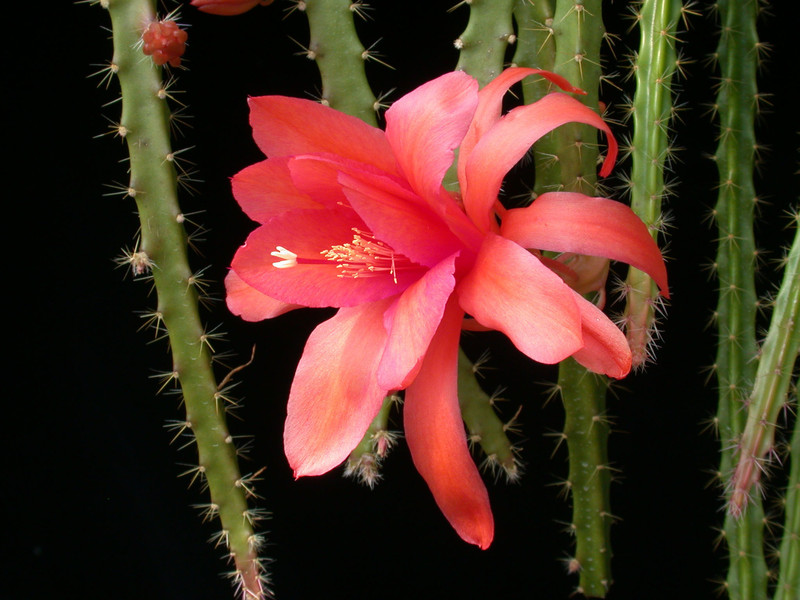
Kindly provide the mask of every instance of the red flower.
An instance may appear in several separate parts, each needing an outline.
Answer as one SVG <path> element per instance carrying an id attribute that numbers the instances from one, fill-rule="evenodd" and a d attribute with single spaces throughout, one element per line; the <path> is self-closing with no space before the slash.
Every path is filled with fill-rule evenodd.
<path id="1" fill-rule="evenodd" d="M 196 7 L 201 11 L 212 14 L 225 16 L 238 15 L 248 11 L 258 5 L 270 5 L 274 0 L 192 0 L 190 4 Z"/>
<path id="2" fill-rule="evenodd" d="M 666 270 L 660 253 L 644 225 L 629 208 L 615 201 L 572 193 L 545 193 L 527 208 L 504 210 L 496 199 L 504 176 L 540 136 L 571 120 L 599 127 L 609 136 L 609 151 L 601 174 L 609 172 L 618 149 L 605 123 L 592 111 L 565 94 L 556 93 L 500 117 L 502 97 L 510 86 L 538 70 L 509 69 L 479 92 L 477 81 L 462 72 L 452 72 L 424 85 L 397 101 L 386 113 L 386 132 L 311 101 L 277 96 L 250 99 L 255 141 L 269 158 L 243 170 L 233 178 L 233 192 L 244 211 L 260 225 L 237 252 L 226 280 L 230 310 L 248 320 L 270 318 L 299 306 L 341 308 L 335 316 L 318 326 L 309 338 L 291 387 L 284 438 L 286 455 L 297 477 L 325 473 L 342 462 L 360 441 L 389 390 L 405 389 L 404 429 L 413 460 L 447 519 L 462 538 L 485 549 L 492 542 L 493 521 L 487 492 L 468 450 L 457 398 L 457 348 L 465 312 L 482 326 L 504 332 L 522 352 L 538 362 L 555 363 L 572 356 L 591 370 L 619 378 L 628 373 L 632 358 L 623 334 L 597 307 L 583 298 L 557 275 L 570 269 L 542 256 L 540 250 L 593 255 L 624 261 L 652 275 L 662 290 L 666 290 Z M 444 191 L 441 183 L 459 145 L 458 175 L 461 197 Z M 560 76 L 540 73 L 563 87 L 570 87 Z"/>

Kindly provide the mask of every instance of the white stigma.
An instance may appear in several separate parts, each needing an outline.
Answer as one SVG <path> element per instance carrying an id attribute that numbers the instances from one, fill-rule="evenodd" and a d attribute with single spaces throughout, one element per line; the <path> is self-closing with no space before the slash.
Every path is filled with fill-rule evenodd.
<path id="1" fill-rule="evenodd" d="M 272 263 L 275 268 L 281 269 L 293 267 L 297 265 L 297 255 L 281 246 L 277 246 L 275 251 L 271 252 L 271 256 L 282 259 L 283 260 L 277 261 Z"/>

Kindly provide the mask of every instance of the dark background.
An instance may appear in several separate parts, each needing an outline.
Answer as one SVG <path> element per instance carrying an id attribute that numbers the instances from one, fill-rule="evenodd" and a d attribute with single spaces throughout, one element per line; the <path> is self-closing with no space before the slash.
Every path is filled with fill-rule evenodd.
<path id="1" fill-rule="evenodd" d="M 163 424 L 182 417 L 177 395 L 156 395 L 155 372 L 170 369 L 166 345 L 140 329 L 140 314 L 156 303 L 146 283 L 135 282 L 112 262 L 124 247 L 132 247 L 137 224 L 132 200 L 106 195 L 115 183 L 126 183 L 123 143 L 104 134 L 118 113 L 116 84 L 98 88 L 95 73 L 111 57 L 107 15 L 97 6 L 60 2 L 7 18 L 6 56 L 11 72 L 5 87 L 5 203 L 12 213 L 5 222 L 9 338 L 2 443 L 4 465 L 0 496 L 3 520 L 1 598 L 221 599 L 231 597 L 221 553 L 206 541 L 216 530 L 189 507 L 207 500 L 180 475 L 194 460 L 193 448 L 179 450 Z M 576 583 L 560 562 L 570 554 L 569 507 L 553 484 L 566 475 L 566 454 L 545 434 L 559 430 L 563 415 L 557 402 L 545 404 L 545 389 L 556 371 L 530 363 L 498 334 L 475 334 L 465 342 L 474 357 L 491 348 L 486 390 L 505 386 L 503 416 L 508 419 L 522 401 L 524 479 L 515 486 L 487 479 L 496 521 L 495 543 L 484 553 L 460 541 L 439 512 L 402 444 L 386 461 L 384 481 L 372 492 L 335 473 L 294 482 L 281 450 L 281 433 L 288 388 L 307 333 L 330 312 L 298 311 L 272 322 L 246 324 L 232 317 L 219 301 L 206 319 L 226 331 L 232 365 L 245 361 L 254 342 L 258 347 L 255 363 L 238 377 L 243 408 L 231 423 L 233 434 L 255 436 L 246 472 L 267 467 L 257 490 L 273 517 L 266 526 L 275 589 L 280 599 L 345 598 L 568 598 Z M 703 222 L 714 200 L 713 126 L 701 105 L 710 101 L 714 75 L 702 61 L 713 48 L 715 28 L 702 16 L 684 36 L 692 63 L 680 97 L 687 107 L 677 133 L 676 193 L 668 205 L 673 218 L 668 253 L 673 296 L 656 365 L 624 381 L 608 406 L 615 425 L 609 452 L 620 477 L 612 487 L 614 578 L 610 599 L 710 598 L 723 574 L 723 558 L 713 545 L 721 515 L 710 472 L 715 468 L 717 443 L 702 425 L 715 411 L 713 381 L 706 386 L 703 368 L 713 362 L 714 336 L 706 326 L 714 303 L 713 284 L 702 267 L 712 259 L 714 231 Z M 193 266 L 207 268 L 217 298 L 229 260 L 252 227 L 232 199 L 227 178 L 262 157 L 250 138 L 245 97 L 269 93 L 310 97 L 319 88 L 314 63 L 295 54 L 307 39 L 306 20 L 297 13 L 284 18 L 285 1 L 236 18 L 211 17 L 186 6 L 180 20 L 189 26 L 190 44 L 177 86 L 194 125 L 176 145 L 198 170 L 197 195 L 183 195 L 184 212 L 203 211 L 194 219 L 209 230 Z M 788 2 L 777 2 L 761 31 L 775 48 L 762 76 L 763 89 L 772 95 L 772 108 L 760 123 L 760 138 L 769 149 L 758 182 L 765 202 L 757 233 L 769 259 L 790 239 L 783 212 L 797 201 L 796 63 L 789 51 Z M 466 26 L 467 9 L 446 13 L 452 2 L 375 2 L 374 21 L 358 26 L 367 46 L 381 38 L 377 47 L 395 71 L 371 63 L 368 72 L 377 93 L 396 88 L 392 100 L 456 65 L 452 42 Z M 608 29 L 626 34 L 625 2 L 608 5 Z M 772 263 L 766 261 L 760 289 L 770 289 Z M 623 72 L 622 59 L 608 70 Z"/>

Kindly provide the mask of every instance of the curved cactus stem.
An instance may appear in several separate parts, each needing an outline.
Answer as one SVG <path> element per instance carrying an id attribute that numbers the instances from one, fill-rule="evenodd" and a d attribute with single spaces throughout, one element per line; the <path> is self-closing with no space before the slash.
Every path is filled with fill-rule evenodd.
<path id="1" fill-rule="evenodd" d="M 509 481 L 517 481 L 521 475 L 521 469 L 515 455 L 515 450 L 506 433 L 509 425 L 502 422 L 493 408 L 493 398 L 484 392 L 476 378 L 476 368 L 463 351 L 459 349 L 458 370 L 458 395 L 462 416 L 467 426 L 471 443 L 478 443 L 486 456 L 484 463 L 491 472 L 503 472 Z"/>
<path id="2" fill-rule="evenodd" d="M 156 18 L 155 0 L 108 0 L 100 4 L 108 9 L 112 23 L 114 50 L 113 65 L 122 90 L 122 111 L 120 123 L 130 153 L 130 179 L 128 194 L 136 200 L 141 226 L 137 271 L 150 268 L 158 297 L 157 319 L 167 328 L 173 364 L 169 378 L 180 382 L 186 411 L 184 430 L 193 434 L 197 443 L 198 465 L 190 472 L 206 482 L 210 494 L 209 515 L 218 514 L 223 529 L 215 538 L 225 546 L 235 565 L 234 579 L 244 599 L 264 598 L 266 578 L 257 554 L 260 539 L 250 526 L 258 511 L 248 509 L 247 496 L 253 495 L 251 482 L 254 476 L 242 477 L 239 472 L 234 445 L 225 423 L 225 414 L 212 366 L 208 334 L 199 316 L 198 300 L 202 292 L 199 279 L 190 269 L 187 254 L 187 238 L 177 197 L 177 180 L 169 138 L 170 115 L 160 69 L 141 50 L 142 29 Z"/>
<path id="3" fill-rule="evenodd" d="M 761 349 L 753 392 L 748 402 L 746 423 L 738 445 L 736 465 L 730 484 L 731 489 L 728 505 L 729 511 L 735 516 L 740 516 L 752 496 L 757 493 L 753 488 L 758 488 L 762 472 L 767 468 L 775 452 L 775 431 L 781 413 L 787 405 L 788 392 L 793 378 L 793 371 L 800 344 L 800 229 L 797 229 L 775 305 L 768 332 Z"/>
<path id="4" fill-rule="evenodd" d="M 755 245 L 753 231 L 753 216 L 755 192 L 753 183 L 755 136 L 754 125 L 756 94 L 757 42 L 756 21 L 758 9 L 756 0 L 737 1 L 721 0 L 717 3 L 722 28 L 717 53 L 720 69 L 720 79 L 716 107 L 720 122 L 719 143 L 715 157 L 719 173 L 719 191 L 714 213 L 719 233 L 716 263 L 719 289 L 719 298 L 716 313 L 718 332 L 718 352 L 715 366 L 719 391 L 718 420 L 721 439 L 721 471 L 727 478 L 732 474 L 735 451 L 744 429 L 746 414 L 744 407 L 755 380 L 758 349 L 755 335 L 757 303 L 754 279 Z M 763 548 L 763 510 L 760 495 L 754 495 L 744 514 L 737 519 L 728 513 L 723 530 L 728 547 L 729 565 L 726 588 L 731 600 L 761 599 L 767 596 L 767 571 Z"/>
<path id="5" fill-rule="evenodd" d="M 632 164 L 630 178 L 631 207 L 649 228 L 655 239 L 662 227 L 661 203 L 667 192 L 664 177 L 664 171 L 670 148 L 669 132 L 673 108 L 671 83 L 677 66 L 675 31 L 681 14 L 681 0 L 644 0 L 637 13 L 640 35 L 640 42 L 635 64 L 636 89 L 632 105 L 633 135 L 631 146 Z M 632 355 L 633 368 L 645 366 L 655 337 L 654 330 L 657 310 L 660 300 L 657 286 L 645 273 L 630 267 L 625 286 L 626 304 L 623 320 Z"/>
<path id="6" fill-rule="evenodd" d="M 512 8 L 514 0 L 473 0 L 469 3 L 470 15 L 467 27 L 454 43 L 460 53 L 456 70 L 464 70 L 476 79 L 482 88 L 503 70 L 507 46 L 514 38 L 512 19 Z"/>
<path id="7" fill-rule="evenodd" d="M 355 29 L 353 3 L 349 0 L 304 0 L 303 5 L 309 22 L 310 42 L 305 54 L 315 60 L 320 72 L 322 83 L 321 101 L 338 110 L 359 118 L 373 126 L 377 124 L 376 115 L 378 103 L 367 81 L 364 65 L 367 60 L 376 58 L 374 51 L 365 49 L 358 37 Z"/>

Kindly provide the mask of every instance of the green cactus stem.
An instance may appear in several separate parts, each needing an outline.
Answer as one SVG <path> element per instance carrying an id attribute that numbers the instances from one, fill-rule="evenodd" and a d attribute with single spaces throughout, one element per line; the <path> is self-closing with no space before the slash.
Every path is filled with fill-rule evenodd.
<path id="1" fill-rule="evenodd" d="M 555 40 L 552 27 L 555 8 L 555 1 L 549 0 L 532 2 L 528 0 L 516 0 L 513 11 L 514 18 L 517 23 L 518 32 L 513 62 L 516 66 L 523 66 L 553 71 L 555 62 Z M 528 77 L 522 81 L 523 96 L 526 104 L 531 104 L 553 90 L 553 86 L 547 79 Z"/>
<path id="2" fill-rule="evenodd" d="M 562 438 L 566 440 L 569 458 L 569 472 L 565 485 L 572 494 L 573 510 L 570 531 L 576 538 L 576 553 L 567 563 L 569 573 L 579 572 L 580 582 L 576 591 L 590 597 L 604 597 L 611 584 L 610 563 L 611 559 L 610 530 L 613 518 L 609 510 L 611 470 L 608 463 L 607 442 L 610 428 L 605 413 L 606 379 L 588 371 L 570 358 L 562 362 L 559 369 L 558 387 L 565 409 L 565 424 Z"/>
<path id="3" fill-rule="evenodd" d="M 512 9 L 514 0 L 473 0 L 469 1 L 470 15 L 466 29 L 453 43 L 459 51 L 459 59 L 456 69 L 465 71 L 475 78 L 481 88 L 495 78 L 504 69 L 505 55 L 508 44 L 513 42 L 515 38 L 512 20 Z"/>
<path id="4" fill-rule="evenodd" d="M 351 453 L 346 462 L 344 474 L 347 477 L 352 477 L 371 488 L 381 479 L 380 467 L 382 462 L 396 442 L 397 434 L 388 430 L 389 418 L 392 407 L 400 401 L 400 397 L 393 395 L 388 395 L 384 398 L 381 408 L 368 429 L 362 440 Z"/>
<path id="5" fill-rule="evenodd" d="M 719 175 L 719 191 L 714 213 L 718 230 L 718 246 L 716 259 L 719 293 L 717 309 L 718 351 L 715 365 L 719 392 L 717 420 L 721 437 L 721 457 L 720 472 L 729 477 L 733 471 L 735 452 L 745 426 L 746 413 L 743 409 L 755 381 L 758 350 L 755 334 L 757 302 L 754 280 L 755 245 L 753 231 L 753 216 L 755 193 L 753 181 L 755 137 L 754 130 L 758 36 L 756 32 L 757 2 L 753 0 L 744 1 L 720 0 L 717 5 L 721 24 L 721 32 L 717 51 L 720 73 L 716 110 L 719 116 L 719 142 L 715 157 Z M 731 600 L 745 600 L 767 598 L 767 572 L 763 549 L 763 510 L 760 497 L 756 494 L 741 517 L 735 518 L 729 513 L 725 521 L 724 536 L 728 546 L 729 568 L 725 586 Z"/>
<path id="6" fill-rule="evenodd" d="M 302 5 L 309 22 L 310 42 L 305 55 L 315 60 L 320 72 L 322 83 L 321 102 L 350 115 L 355 116 L 373 126 L 377 125 L 376 115 L 379 105 L 367 81 L 364 66 L 365 62 L 377 56 L 373 50 L 364 48 L 357 35 L 354 22 L 360 3 L 349 0 L 303 0 L 298 6 Z"/>
<path id="7" fill-rule="evenodd" d="M 102 0 L 101 5 L 108 9 L 112 23 L 114 51 L 112 72 L 118 76 L 122 94 L 122 112 L 118 128 L 127 143 L 130 159 L 130 179 L 127 193 L 136 201 L 141 225 L 141 238 L 136 252 L 131 255 L 131 265 L 135 273 L 142 275 L 150 272 L 158 297 L 158 305 L 153 318 L 167 329 L 173 363 L 168 379 L 180 382 L 187 416 L 180 429 L 195 436 L 199 462 L 192 472 L 192 478 L 201 477 L 209 488 L 208 516 L 218 515 L 223 530 L 215 537 L 225 548 L 234 565 L 234 578 L 243 598 L 256 599 L 266 596 L 266 577 L 257 554 L 260 538 L 253 531 L 252 524 L 259 512 L 248 508 L 247 497 L 252 495 L 252 478 L 239 475 L 234 445 L 225 423 L 224 404 L 213 373 L 209 343 L 212 337 L 198 315 L 198 300 L 202 292 L 200 279 L 189 267 L 184 219 L 177 200 L 177 179 L 169 137 L 170 114 L 160 68 L 141 52 L 142 30 L 156 19 L 155 0 Z"/>
<path id="8" fill-rule="evenodd" d="M 565 411 L 565 428 L 570 468 L 567 485 L 573 499 L 573 514 L 571 528 L 576 540 L 575 556 L 567 562 L 569 572 L 579 574 L 578 592 L 588 596 L 605 597 L 611 582 L 611 552 L 609 534 L 612 519 L 610 509 L 610 472 L 607 459 L 608 428 L 604 420 L 606 383 L 571 359 L 559 365 L 559 386 Z M 536 66 L 553 70 L 588 93 L 578 99 L 597 112 L 600 75 L 600 48 L 604 32 L 600 0 L 558 0 L 554 5 L 545 2 L 541 7 L 517 6 L 515 14 L 520 32 L 534 39 L 525 41 L 525 46 L 538 44 L 537 54 L 518 52 L 515 62 L 521 66 Z M 596 130 L 581 124 L 567 124 L 535 145 L 536 178 L 533 197 L 554 190 L 578 191 L 591 195 L 595 192 L 598 151 Z M 526 102 L 535 100 L 547 91 L 540 86 L 524 90 Z"/>
<path id="9" fill-rule="evenodd" d="M 737 462 L 730 484 L 731 488 L 727 509 L 736 517 L 740 516 L 752 496 L 759 493 L 751 488 L 758 487 L 761 474 L 768 466 L 775 451 L 775 430 L 781 413 L 787 405 L 788 391 L 793 378 L 793 370 L 800 344 L 800 230 L 798 228 L 788 259 L 781 286 L 778 293 L 768 332 L 761 349 L 753 392 L 748 402 L 746 424 L 739 442 Z"/>
<path id="10" fill-rule="evenodd" d="M 482 389 L 476 379 L 476 368 L 463 351 L 459 349 L 458 372 L 458 394 L 461 413 L 468 429 L 470 442 L 479 444 L 486 457 L 484 464 L 492 473 L 504 473 L 508 481 L 517 481 L 521 475 L 521 469 L 516 457 L 516 451 L 507 435 L 510 423 L 503 423 L 493 408 L 493 398 Z"/>
<path id="11" fill-rule="evenodd" d="M 776 586 L 774 600 L 794 600 L 800 596 L 800 419 L 796 419 L 790 447 L 790 457 L 791 462 L 787 490 L 784 503 L 785 509 L 785 520 L 782 540 L 779 550 L 780 563 L 778 580 Z"/>
<path id="12" fill-rule="evenodd" d="M 644 0 L 637 13 L 640 35 L 639 51 L 634 58 L 636 89 L 631 109 L 633 125 L 633 136 L 630 147 L 632 163 L 630 178 L 631 207 L 648 227 L 656 239 L 663 223 L 661 204 L 667 193 L 664 177 L 665 166 L 670 152 L 670 124 L 673 113 L 672 82 L 678 60 L 675 48 L 677 22 L 681 15 L 681 0 Z M 623 321 L 632 356 L 633 368 L 641 367 L 648 361 L 653 342 L 657 308 L 660 301 L 657 286 L 645 273 L 630 267 L 625 285 L 626 303 Z"/>

